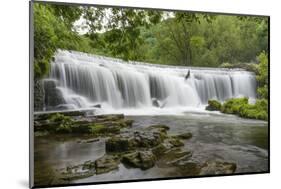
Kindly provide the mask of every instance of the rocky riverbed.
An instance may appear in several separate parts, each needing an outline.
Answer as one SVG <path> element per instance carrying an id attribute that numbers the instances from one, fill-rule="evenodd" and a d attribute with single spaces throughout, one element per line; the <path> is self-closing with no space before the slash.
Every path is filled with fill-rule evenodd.
<path id="1" fill-rule="evenodd" d="M 135 179 L 194 176 L 222 174 L 230 174 L 244 172 L 256 172 L 267 171 L 267 122 L 242 119 L 234 116 L 216 115 L 202 115 L 190 114 L 183 116 L 132 116 L 128 117 L 121 114 L 113 115 L 102 115 L 96 116 L 88 112 L 74 112 L 66 112 L 35 115 L 34 120 L 35 142 L 35 184 L 39 186 L 53 184 L 61 184 Z"/>

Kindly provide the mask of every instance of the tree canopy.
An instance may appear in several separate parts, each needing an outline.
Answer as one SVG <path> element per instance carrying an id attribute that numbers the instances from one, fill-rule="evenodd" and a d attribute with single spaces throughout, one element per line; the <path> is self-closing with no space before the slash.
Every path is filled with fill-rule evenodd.
<path id="1" fill-rule="evenodd" d="M 57 49 L 75 50 L 85 52 L 120 58 L 127 60 L 145 61 L 150 63 L 193 66 L 198 66 L 217 67 L 224 63 L 234 64 L 239 63 L 258 62 L 257 56 L 263 51 L 267 55 L 268 47 L 268 21 L 267 17 L 257 17 L 226 15 L 219 15 L 203 13 L 162 11 L 139 9 L 95 7 L 71 5 L 59 5 L 34 2 L 34 61 L 35 77 L 38 78 L 44 77 L 48 72 L 51 59 Z M 79 33 L 79 29 L 84 31 L 84 34 Z"/>

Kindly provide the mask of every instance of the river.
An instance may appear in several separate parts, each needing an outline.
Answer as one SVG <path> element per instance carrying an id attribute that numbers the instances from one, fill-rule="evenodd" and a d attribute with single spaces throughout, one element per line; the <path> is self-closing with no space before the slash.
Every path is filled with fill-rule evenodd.
<path id="1" fill-rule="evenodd" d="M 237 168 L 235 173 L 243 173 L 264 172 L 268 171 L 268 123 L 263 121 L 245 119 L 232 115 L 228 115 L 217 113 L 195 113 L 190 112 L 179 115 L 137 116 L 127 116 L 134 120 L 133 129 L 141 129 L 149 125 L 156 124 L 167 124 L 170 128 L 169 133 L 172 134 L 182 133 L 187 131 L 192 133 L 193 137 L 185 142 L 184 148 L 192 152 L 192 156 L 189 161 L 201 163 L 210 160 L 219 160 L 236 163 Z M 82 163 L 88 160 L 95 160 L 101 157 L 105 154 L 105 138 L 96 142 L 83 144 L 76 142 L 84 138 L 73 136 L 69 136 L 65 137 L 60 135 L 58 136 L 35 137 L 35 180 L 37 184 L 48 183 L 53 176 L 51 171 L 71 165 Z M 106 181 L 113 181 L 158 178 L 191 176 L 173 167 L 162 167 L 156 165 L 152 168 L 144 171 L 137 168 L 130 168 L 126 167 L 121 163 L 118 169 L 111 172 L 73 181 L 71 183 L 82 183 Z"/>

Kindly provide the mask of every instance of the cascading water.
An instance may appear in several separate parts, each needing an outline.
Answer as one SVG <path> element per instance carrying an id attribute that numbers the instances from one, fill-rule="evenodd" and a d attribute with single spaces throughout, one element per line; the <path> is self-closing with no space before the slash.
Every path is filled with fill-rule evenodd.
<path id="1" fill-rule="evenodd" d="M 184 67 L 166 66 L 136 62 L 124 62 L 118 59 L 109 58 L 77 52 L 60 50 L 55 54 L 55 59 L 51 64 L 50 79 L 56 81 L 56 89 L 60 90 L 64 101 L 53 109 L 59 107 L 76 109 L 83 108 L 91 108 L 98 104 L 104 109 L 116 110 L 125 109 L 152 109 L 156 109 L 187 108 L 201 108 L 207 103 L 208 99 L 215 99 L 223 101 L 229 98 L 244 96 L 255 99 L 256 95 L 256 84 L 255 75 L 249 72 L 240 70 L 232 70 L 209 68 L 200 68 Z M 189 69 L 190 70 L 190 78 L 184 79 Z"/>

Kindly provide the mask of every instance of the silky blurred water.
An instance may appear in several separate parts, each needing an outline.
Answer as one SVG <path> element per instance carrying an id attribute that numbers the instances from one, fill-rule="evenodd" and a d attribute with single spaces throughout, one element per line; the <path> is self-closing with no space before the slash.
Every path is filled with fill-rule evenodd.
<path id="1" fill-rule="evenodd" d="M 194 136 L 189 140 L 185 141 L 185 148 L 193 153 L 191 160 L 200 163 L 208 161 L 222 161 L 233 162 L 237 164 L 237 168 L 236 173 L 255 172 L 263 172 L 268 170 L 268 123 L 263 121 L 244 119 L 232 115 L 200 113 L 185 113 L 187 114 L 169 116 L 165 115 L 157 116 L 129 116 L 128 118 L 135 120 L 132 129 L 140 129 L 153 124 L 165 124 L 170 127 L 169 134 L 175 134 L 187 132 L 191 132 Z M 83 139 L 83 137 L 75 137 L 50 136 L 46 137 L 35 137 L 35 174 L 39 183 L 44 180 L 48 180 L 52 175 L 50 170 L 53 170 L 67 166 L 82 163 L 88 160 L 95 160 L 104 155 L 105 151 L 105 143 L 104 138 L 97 142 L 89 143 L 78 143 L 77 141 Z M 120 163 L 119 169 L 104 174 L 96 175 L 88 178 L 72 181 L 76 183 L 81 183 L 101 181 L 109 181 L 172 177 L 186 176 L 185 173 L 173 167 L 166 168 L 155 166 L 153 168 L 143 171 L 139 169 L 126 167 Z"/>

